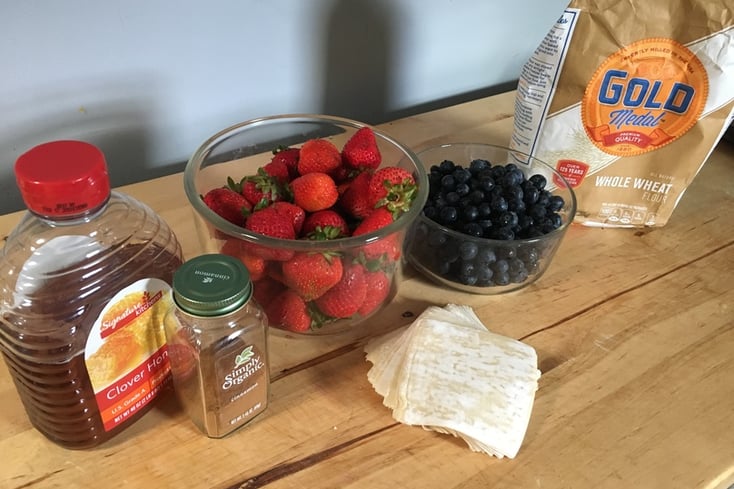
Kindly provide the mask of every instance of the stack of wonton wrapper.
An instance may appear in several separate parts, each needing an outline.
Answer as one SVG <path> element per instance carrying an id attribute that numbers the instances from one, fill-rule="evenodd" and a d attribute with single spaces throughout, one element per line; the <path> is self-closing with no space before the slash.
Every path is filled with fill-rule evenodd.
<path id="1" fill-rule="evenodd" d="M 514 458 L 521 446 L 529 421 L 540 374 L 535 350 L 527 344 L 489 331 L 469 306 L 450 304 L 444 307 L 430 306 L 411 324 L 370 341 L 365 347 L 366 357 L 373 365 L 367 375 L 374 388 L 384 399 L 384 404 L 392 410 L 394 419 L 402 423 L 456 436 L 464 439 L 472 450 L 499 457 Z"/>

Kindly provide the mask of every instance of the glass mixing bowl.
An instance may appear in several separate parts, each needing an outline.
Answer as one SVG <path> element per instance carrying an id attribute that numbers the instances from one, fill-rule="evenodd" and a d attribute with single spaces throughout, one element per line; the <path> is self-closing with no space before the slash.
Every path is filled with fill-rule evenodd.
<path id="1" fill-rule="evenodd" d="M 396 166 L 409 170 L 419 186 L 410 209 L 386 227 L 363 235 L 323 241 L 278 239 L 249 231 L 222 218 L 205 205 L 201 197 L 211 189 L 223 186 L 229 176 L 235 180 L 254 173 L 273 158 L 273 150 L 281 146 L 298 147 L 310 139 L 326 137 L 340 149 L 355 132 L 367 124 L 332 116 L 303 114 L 272 116 L 247 121 L 225 129 L 209 138 L 193 153 L 184 170 L 184 189 L 193 209 L 197 229 L 204 253 L 221 252 L 240 257 L 247 266 L 255 261 L 264 266 L 264 274 L 252 272 L 255 296 L 267 312 L 271 301 L 284 300 L 283 292 L 289 288 L 283 284 L 282 264 L 300 253 L 325 253 L 339 258 L 345 265 L 359 258 L 367 250 L 388 246 L 396 252 L 390 259 L 384 260 L 368 273 L 383 274 L 373 277 L 372 291 L 388 289 L 384 292 L 368 294 L 376 304 L 366 304 L 358 313 L 346 318 L 325 317 L 320 311 L 315 301 L 305 301 L 305 312 L 313 317 L 312 326 L 297 333 L 312 335 L 339 333 L 356 327 L 374 314 L 395 295 L 403 242 L 407 230 L 420 213 L 428 194 L 427 174 L 413 151 L 381 130 L 373 128 L 382 158 L 381 166 Z M 292 331 L 289 327 L 273 319 L 274 314 L 270 314 L 270 326 L 283 330 Z M 373 299 L 385 295 L 378 301 Z"/>

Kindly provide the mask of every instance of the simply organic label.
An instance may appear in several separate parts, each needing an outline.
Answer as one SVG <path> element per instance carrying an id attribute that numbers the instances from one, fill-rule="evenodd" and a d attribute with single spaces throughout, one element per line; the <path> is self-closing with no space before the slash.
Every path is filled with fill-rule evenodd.
<path id="1" fill-rule="evenodd" d="M 587 134 L 596 147 L 608 154 L 618 156 L 631 156 L 655 150 L 675 140 L 687 132 L 696 122 L 703 112 L 708 93 L 708 77 L 702 62 L 687 48 L 671 39 L 643 39 L 631 44 L 612 54 L 601 64 L 588 84 L 581 103 L 581 114 Z"/>

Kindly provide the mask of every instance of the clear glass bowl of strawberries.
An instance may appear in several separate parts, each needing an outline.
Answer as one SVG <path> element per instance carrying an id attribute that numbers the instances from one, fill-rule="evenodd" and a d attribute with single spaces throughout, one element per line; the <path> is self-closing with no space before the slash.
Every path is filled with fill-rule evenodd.
<path id="1" fill-rule="evenodd" d="M 187 163 L 184 174 L 185 191 L 193 209 L 204 252 L 220 252 L 239 258 L 249 270 L 254 286 L 254 296 L 266 312 L 270 326 L 285 331 L 311 335 L 340 333 L 359 326 L 395 296 L 402 264 L 403 242 L 407 230 L 420 213 L 428 195 L 428 182 L 425 169 L 411 150 L 384 132 L 362 123 L 338 117 L 315 115 L 284 115 L 261 118 L 234 125 L 211 137 L 198 148 Z"/>

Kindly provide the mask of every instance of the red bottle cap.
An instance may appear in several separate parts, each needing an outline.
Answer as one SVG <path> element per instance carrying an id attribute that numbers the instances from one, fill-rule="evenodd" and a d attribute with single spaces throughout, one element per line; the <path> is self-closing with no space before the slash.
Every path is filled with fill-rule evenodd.
<path id="1" fill-rule="evenodd" d="M 43 216 L 56 217 L 79 215 L 102 205 L 110 196 L 110 186 L 104 154 L 95 146 L 85 142 L 68 140 L 50 142 L 36 146 L 19 157 L 15 165 L 16 180 L 23 199 L 28 209 Z"/>

